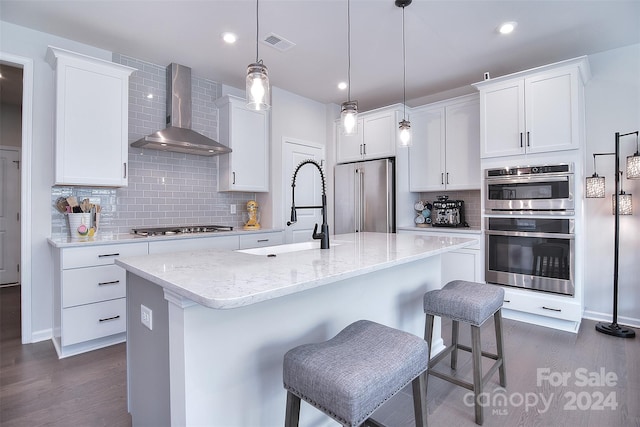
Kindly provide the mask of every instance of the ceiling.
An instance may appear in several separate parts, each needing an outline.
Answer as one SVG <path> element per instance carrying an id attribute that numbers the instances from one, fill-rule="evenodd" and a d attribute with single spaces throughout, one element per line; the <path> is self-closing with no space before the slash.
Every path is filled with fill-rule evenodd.
<path id="1" fill-rule="evenodd" d="M 405 10 L 406 52 L 406 97 L 411 100 L 466 86 L 483 79 L 484 71 L 494 77 L 578 56 L 591 54 L 640 42 L 640 0 L 625 1 L 565 0 L 548 1 L 538 0 L 487 1 L 481 0 L 415 0 Z M 193 74 L 243 89 L 247 65 L 256 60 L 256 4 L 254 0 L 88 0 L 76 1 L 0 0 L 0 19 L 160 65 L 176 62 L 191 67 Z M 259 38 L 273 33 L 296 45 L 285 52 L 260 42 L 258 54 L 268 68 L 272 85 L 324 103 L 341 103 L 347 99 L 347 93 L 336 88 L 338 82 L 347 80 L 347 0 L 261 0 L 259 4 Z M 361 111 L 403 101 L 402 9 L 395 6 L 393 0 L 351 0 L 351 98 L 358 100 Z M 518 21 L 516 32 L 507 36 L 498 34 L 496 28 L 502 21 Z M 233 45 L 224 44 L 220 34 L 226 31 L 236 32 L 239 40 Z"/>

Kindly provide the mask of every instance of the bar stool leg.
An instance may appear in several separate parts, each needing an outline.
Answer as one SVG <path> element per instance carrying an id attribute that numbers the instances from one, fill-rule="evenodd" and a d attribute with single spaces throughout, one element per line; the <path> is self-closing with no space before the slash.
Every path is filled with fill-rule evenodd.
<path id="1" fill-rule="evenodd" d="M 483 392 L 482 369 L 481 357 L 482 358 L 481 350 L 480 327 L 472 325 L 471 327 L 472 347 L 473 371 L 473 375 L 475 402 L 475 412 L 476 424 L 481 425 L 483 424 L 483 408 L 480 403 L 479 398 Z"/>
<path id="2" fill-rule="evenodd" d="M 500 384 L 502 387 L 506 387 L 506 371 L 504 354 L 503 341 L 502 331 L 503 331 L 502 325 L 502 321 L 501 310 L 498 310 L 494 315 L 494 320 L 496 336 L 497 354 L 500 361 L 501 359 L 501 364 L 499 368 L 499 374 Z"/>
<path id="3" fill-rule="evenodd" d="M 414 405 L 415 423 L 416 427 L 427 427 L 427 401 L 426 397 L 428 372 L 426 371 L 412 381 L 413 397 Z"/>
<path id="4" fill-rule="evenodd" d="M 458 345 L 459 327 L 459 322 L 455 320 L 452 320 L 452 342 L 451 365 L 451 369 L 456 370 L 457 366 Z"/>
<path id="5" fill-rule="evenodd" d="M 288 391 L 287 394 L 286 408 L 285 423 L 285 427 L 298 427 L 299 423 L 299 419 L 301 400 L 298 396 Z"/>

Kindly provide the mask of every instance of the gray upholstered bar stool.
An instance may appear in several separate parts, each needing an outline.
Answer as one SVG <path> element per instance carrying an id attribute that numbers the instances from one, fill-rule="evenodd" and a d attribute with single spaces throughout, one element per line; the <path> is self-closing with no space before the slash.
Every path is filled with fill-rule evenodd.
<path id="1" fill-rule="evenodd" d="M 504 296 L 504 290 L 498 286 L 457 280 L 448 283 L 442 289 L 427 292 L 424 297 L 424 310 L 426 314 L 425 339 L 430 347 L 432 338 L 434 315 L 452 319 L 452 342 L 450 346 L 430 361 L 428 373 L 473 391 L 475 396 L 475 419 L 478 426 L 483 424 L 483 408 L 478 398 L 482 394 L 484 385 L 492 376 L 499 369 L 500 386 L 506 387 L 506 377 L 502 333 L 502 321 L 501 312 Z M 471 352 L 473 369 L 473 384 L 456 377 L 431 369 L 447 356 L 451 353 L 451 369 L 455 371 L 457 366 L 457 353 L 458 349 Z M 480 326 L 492 315 L 494 316 L 497 350 L 496 354 L 481 351 Z M 472 345 L 469 347 L 458 343 L 459 322 L 470 324 Z M 481 361 L 482 356 L 494 359 L 495 362 L 483 378 Z"/>
<path id="2" fill-rule="evenodd" d="M 377 422 L 367 419 L 374 411 L 408 384 L 412 382 L 416 427 L 427 427 L 426 374 L 429 356 L 428 345 L 424 340 L 412 334 L 365 320 L 360 320 L 346 327 L 334 337 L 324 342 L 298 346 L 285 354 L 283 378 L 287 396 L 285 427 L 298 426 L 301 398 L 345 426 L 380 426 Z"/>

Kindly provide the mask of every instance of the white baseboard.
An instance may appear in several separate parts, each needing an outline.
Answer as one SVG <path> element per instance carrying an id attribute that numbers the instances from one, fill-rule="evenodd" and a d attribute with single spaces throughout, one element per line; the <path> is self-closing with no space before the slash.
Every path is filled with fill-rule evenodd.
<path id="1" fill-rule="evenodd" d="M 586 310 L 583 313 L 583 318 L 597 321 L 608 322 L 612 322 L 612 314 L 608 313 L 604 313 Z M 629 317 L 623 316 L 618 316 L 618 322 L 620 325 L 624 325 L 636 328 L 640 328 L 640 319 L 636 318 Z"/>
<path id="2" fill-rule="evenodd" d="M 31 341 L 31 343 L 34 343 L 44 341 L 52 338 L 53 334 L 52 333 L 52 329 L 44 329 L 46 330 L 34 331 L 32 332 Z"/>

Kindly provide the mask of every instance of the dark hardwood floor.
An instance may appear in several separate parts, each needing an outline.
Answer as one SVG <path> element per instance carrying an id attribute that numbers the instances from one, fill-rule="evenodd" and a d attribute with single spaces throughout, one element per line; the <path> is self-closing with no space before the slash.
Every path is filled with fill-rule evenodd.
<path id="1" fill-rule="evenodd" d="M 485 411 L 484 426 L 521 426 L 640 427 L 640 338 L 622 339 L 602 335 L 594 330 L 595 321 L 584 320 L 578 335 L 504 319 L 504 333 L 507 373 L 507 390 L 500 390 L 496 374 L 486 387 L 490 399 Z M 0 421 L 1 427 L 66 426 L 131 426 L 126 404 L 126 348 L 123 344 L 59 360 L 50 341 L 24 345 L 20 344 L 20 287 L 0 289 Z M 475 426 L 473 408 L 465 397 L 469 391 L 430 376 L 428 394 L 429 426 Z M 402 391 L 379 409 L 373 417 L 391 427 L 408 427 L 413 425 L 413 409 L 410 389 Z M 491 319 L 482 329 L 483 348 L 496 351 Z M 459 354 L 458 374 L 470 379 L 471 370 L 470 359 L 464 351 Z M 460 341 L 469 343 L 469 328 L 461 324 Z M 443 321 L 444 340 L 449 338 L 450 323 Z"/>
<path id="2" fill-rule="evenodd" d="M 0 288 L 0 426 L 5 427 L 59 426 L 115 426 L 120 427 L 131 426 L 131 419 L 127 411 L 126 394 L 126 346 L 122 344 L 72 357 L 59 360 L 50 340 L 22 346 L 20 335 L 20 286 Z"/>

